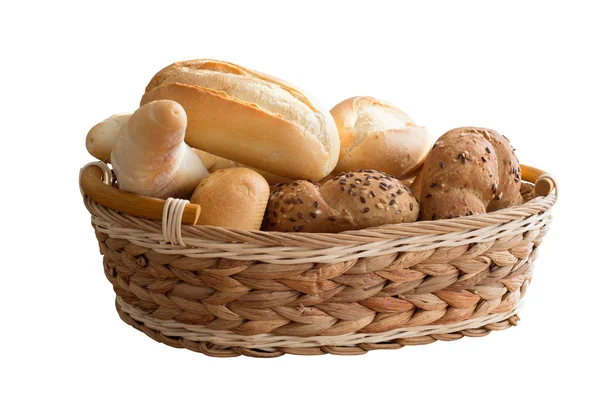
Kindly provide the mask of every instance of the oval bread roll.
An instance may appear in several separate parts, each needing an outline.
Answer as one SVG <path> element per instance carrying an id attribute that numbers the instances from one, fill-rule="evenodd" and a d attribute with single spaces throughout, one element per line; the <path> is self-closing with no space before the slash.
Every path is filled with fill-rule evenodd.
<path id="1" fill-rule="evenodd" d="M 276 78 L 226 62 L 209 60 L 194 60 L 174 63 L 157 73 L 150 82 L 140 104 L 159 99 L 173 99 L 183 106 L 188 116 L 188 124 L 185 141 L 192 146 L 218 156 L 291 179 L 319 180 L 333 170 L 339 157 L 339 138 L 335 124 L 329 112 L 300 90 Z"/>
<path id="2" fill-rule="evenodd" d="M 212 173 L 198 184 L 191 197 L 190 202 L 201 206 L 201 213 L 197 224 L 243 229 L 259 229 L 262 221 L 269 195 L 269 186 L 265 179 L 258 173 L 248 168 L 229 168 L 216 171 Z"/>
<path id="3" fill-rule="evenodd" d="M 416 125 L 408 115 L 391 104 L 371 97 L 355 97 L 344 100 L 330 111 L 336 123 L 340 138 L 340 156 L 335 171 L 340 172 L 354 171 L 360 169 L 372 169 L 384 172 L 401 179 L 413 176 L 422 165 L 431 147 L 432 140 L 426 128 Z"/>
<path id="4" fill-rule="evenodd" d="M 360 171 L 341 174 L 319 186 L 307 181 L 296 181 L 289 183 L 279 184 L 272 190 L 262 226 L 263 230 L 290 232 L 315 232 L 336 233 L 348 230 L 360 229 L 388 224 L 417 221 L 419 213 L 419 204 L 410 190 L 400 181 L 386 174 L 371 170 Z"/>

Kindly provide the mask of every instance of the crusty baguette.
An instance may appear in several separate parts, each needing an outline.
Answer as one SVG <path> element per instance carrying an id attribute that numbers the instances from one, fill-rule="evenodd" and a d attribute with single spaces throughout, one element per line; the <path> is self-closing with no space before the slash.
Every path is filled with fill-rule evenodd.
<path id="1" fill-rule="evenodd" d="M 319 180 L 333 170 L 339 157 L 339 138 L 335 124 L 329 112 L 302 91 L 279 79 L 226 62 L 209 60 L 191 60 L 172 64 L 156 74 L 147 86 L 141 104 L 160 99 L 170 99 L 182 104 L 188 116 L 188 124 L 185 141 L 191 146 L 228 159 L 284 177 L 295 179 Z"/>
<path id="2" fill-rule="evenodd" d="M 162 100 L 146 104 L 139 108 L 128 120 L 117 137 L 111 156 L 111 164 L 116 175 L 118 185 L 121 190 L 151 197 L 164 198 L 172 197 L 181 198 L 189 198 L 200 180 L 209 174 L 200 158 L 184 141 L 186 122 L 185 110 L 178 104 L 169 100 Z"/>
<path id="3" fill-rule="evenodd" d="M 431 147 L 432 141 L 426 128 L 416 125 L 408 115 L 391 104 L 371 97 L 354 97 L 342 101 L 330 111 L 336 123 L 340 138 L 341 151 L 338 163 L 334 172 L 341 172 L 354 171 L 360 169 L 373 169 L 387 173 L 399 179 L 412 177 L 421 166 Z"/>

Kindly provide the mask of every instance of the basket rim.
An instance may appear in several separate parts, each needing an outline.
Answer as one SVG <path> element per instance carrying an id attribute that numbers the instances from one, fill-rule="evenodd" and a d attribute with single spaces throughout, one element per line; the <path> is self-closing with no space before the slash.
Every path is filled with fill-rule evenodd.
<path id="1" fill-rule="evenodd" d="M 280 264 L 296 264 L 312 262 L 334 263 L 348 261 L 364 257 L 383 256 L 397 252 L 426 251 L 444 247 L 454 247 L 479 243 L 486 244 L 500 238 L 510 237 L 543 228 L 551 221 L 551 210 L 557 199 L 557 187 L 555 179 L 543 171 L 527 166 L 530 171 L 524 182 L 536 180 L 536 184 L 542 180 L 549 181 L 554 192 L 544 196 L 540 195 L 523 204 L 488 213 L 441 220 L 391 224 L 337 233 L 285 232 L 237 229 L 203 225 L 183 225 L 181 217 L 173 224 L 173 219 L 159 220 L 138 217 L 117 211 L 98 202 L 83 191 L 84 204 L 92 216 L 92 224 L 98 234 L 117 240 L 125 240 L 138 249 L 149 248 L 157 253 L 174 256 L 186 256 L 192 258 L 224 258 Z M 173 202 L 179 207 L 184 199 Z M 177 231 L 177 237 L 170 235 L 171 231 Z M 110 172 L 107 166 L 106 173 Z"/>

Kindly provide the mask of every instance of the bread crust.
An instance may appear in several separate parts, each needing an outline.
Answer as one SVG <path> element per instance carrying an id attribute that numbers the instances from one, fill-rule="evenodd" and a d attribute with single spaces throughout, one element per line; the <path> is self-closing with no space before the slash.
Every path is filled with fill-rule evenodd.
<path id="1" fill-rule="evenodd" d="M 279 79 L 229 63 L 211 60 L 192 60 L 172 64 L 157 73 L 150 82 L 142 99 L 142 104 L 159 99 L 170 99 L 182 104 L 188 115 L 188 127 L 186 133 L 186 142 L 194 147 L 225 158 L 287 178 L 317 180 L 322 178 L 332 171 L 339 157 L 339 138 L 333 118 L 326 110 L 302 91 Z"/>
<path id="2" fill-rule="evenodd" d="M 340 157 L 335 172 L 354 171 L 360 169 L 372 169 L 385 172 L 400 179 L 411 177 L 420 169 L 431 147 L 432 141 L 426 128 L 416 125 L 408 115 L 390 103 L 370 97 L 362 96 L 347 99 L 341 102 L 332 109 L 331 113 L 336 123 L 340 139 Z"/>

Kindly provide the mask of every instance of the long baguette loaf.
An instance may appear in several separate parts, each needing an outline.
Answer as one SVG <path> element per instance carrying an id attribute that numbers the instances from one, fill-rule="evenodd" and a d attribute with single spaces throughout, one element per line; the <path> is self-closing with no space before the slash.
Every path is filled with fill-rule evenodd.
<path id="1" fill-rule="evenodd" d="M 276 78 L 226 62 L 209 60 L 194 60 L 174 63 L 157 73 L 151 80 L 141 101 L 142 105 L 158 99 L 171 99 L 182 105 L 189 117 L 185 140 L 191 146 L 228 159 L 284 177 L 295 179 L 319 180 L 331 172 L 338 161 L 340 142 L 335 123 L 328 111 L 302 91 Z"/>

